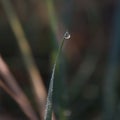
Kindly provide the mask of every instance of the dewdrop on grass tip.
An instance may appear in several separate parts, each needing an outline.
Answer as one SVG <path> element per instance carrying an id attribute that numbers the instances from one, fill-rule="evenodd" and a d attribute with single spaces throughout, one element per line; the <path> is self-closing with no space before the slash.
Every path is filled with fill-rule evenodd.
<path id="1" fill-rule="evenodd" d="M 71 36 L 68 31 L 64 34 L 64 39 L 68 40 L 68 38 L 69 40 Z"/>

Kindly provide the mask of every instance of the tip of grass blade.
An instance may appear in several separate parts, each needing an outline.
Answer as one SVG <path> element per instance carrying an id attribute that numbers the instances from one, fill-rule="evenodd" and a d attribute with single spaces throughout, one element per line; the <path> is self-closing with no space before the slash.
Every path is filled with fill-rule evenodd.
<path id="1" fill-rule="evenodd" d="M 66 31 L 64 35 L 61 43 L 58 50 L 55 61 L 53 66 L 51 79 L 50 82 L 48 93 L 46 106 L 45 111 L 45 113 L 44 120 L 51 120 L 52 118 L 52 110 L 53 112 L 52 106 L 53 92 L 54 78 L 56 67 L 56 63 L 57 65 L 58 58 L 62 49 L 65 39 L 66 40 L 70 39 L 70 35 L 68 31 L 67 32 Z"/>

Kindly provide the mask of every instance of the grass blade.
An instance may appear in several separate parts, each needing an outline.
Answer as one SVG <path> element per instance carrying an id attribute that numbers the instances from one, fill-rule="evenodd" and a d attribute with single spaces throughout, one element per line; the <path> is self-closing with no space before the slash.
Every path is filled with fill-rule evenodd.
<path id="1" fill-rule="evenodd" d="M 22 58 L 24 62 L 25 67 L 29 75 L 31 81 L 31 85 L 34 92 L 35 99 L 38 106 L 38 107 L 39 114 L 42 120 L 44 118 L 44 114 L 43 112 L 45 108 L 45 102 L 47 94 L 46 91 L 40 72 L 38 69 L 38 68 L 33 57 L 32 51 L 29 45 L 29 44 L 28 40 L 24 31 L 20 20 L 11 2 L 9 1 L 11 0 L 1 0 L 2 5 L 8 19 L 8 21 L 13 32 L 16 38 L 16 40 L 18 44 L 18 46 L 20 50 Z"/>
<path id="2" fill-rule="evenodd" d="M 63 39 L 60 46 L 58 50 L 58 52 L 56 56 L 55 62 L 53 66 L 51 79 L 50 82 L 48 94 L 46 106 L 44 120 L 51 120 L 52 114 L 52 107 L 53 93 L 54 79 L 56 67 L 59 56 L 63 46 L 65 40 L 69 39 L 70 38 L 70 34 L 67 32 L 66 32 L 63 37 Z"/>

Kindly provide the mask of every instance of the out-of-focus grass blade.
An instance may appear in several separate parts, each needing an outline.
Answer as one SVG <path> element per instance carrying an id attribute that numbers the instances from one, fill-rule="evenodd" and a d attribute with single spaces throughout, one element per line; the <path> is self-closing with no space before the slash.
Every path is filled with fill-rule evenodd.
<path id="1" fill-rule="evenodd" d="M 105 77 L 104 79 L 103 96 L 103 116 L 102 120 L 115 120 L 114 116 L 115 118 L 116 114 L 115 116 L 116 113 L 116 110 L 118 106 L 117 107 L 118 100 L 118 96 L 116 92 L 117 88 L 116 90 L 118 83 L 118 79 L 117 81 L 118 76 L 119 60 L 120 60 L 119 56 L 120 52 L 120 23 L 119 25 L 120 19 L 120 1 L 117 1 L 117 2 L 114 13 L 113 24 L 113 30 L 111 32 L 111 38 L 110 36 L 111 42 L 110 40 L 111 44 L 109 45 L 111 45 L 109 54 L 108 59 L 108 64 Z"/>
<path id="2" fill-rule="evenodd" d="M 12 97 L 17 103 L 20 107 L 21 109 L 30 120 L 38 120 L 38 118 L 29 100 L 26 95 L 25 95 L 23 91 L 16 81 L 17 81 L 11 73 L 7 65 L 4 61 L 2 57 L 0 55 L 0 77 L 1 75 L 0 83 L 0 87 Z"/>
<path id="3" fill-rule="evenodd" d="M 53 93 L 54 79 L 56 67 L 58 59 L 59 56 L 63 46 L 65 40 L 69 39 L 70 38 L 70 34 L 67 32 L 66 32 L 63 37 L 63 39 L 60 46 L 58 50 L 58 52 L 56 56 L 55 62 L 53 66 L 51 79 L 50 82 L 48 94 L 47 101 L 46 105 L 45 112 L 44 120 L 51 120 L 52 114 L 52 107 Z"/>
<path id="4" fill-rule="evenodd" d="M 18 46 L 20 50 L 23 61 L 30 78 L 32 87 L 34 91 L 34 94 L 36 102 L 38 106 L 38 108 L 39 114 L 42 119 L 44 118 L 44 114 L 43 112 L 45 108 L 45 104 L 46 96 L 47 96 L 45 87 L 43 83 L 43 81 L 37 66 L 33 57 L 31 48 L 30 48 L 28 40 L 24 31 L 20 20 L 13 6 L 10 1 L 11 0 L 1 0 L 1 3 L 6 14 L 8 21 L 13 32 L 16 38 L 16 40 L 18 44 Z"/>

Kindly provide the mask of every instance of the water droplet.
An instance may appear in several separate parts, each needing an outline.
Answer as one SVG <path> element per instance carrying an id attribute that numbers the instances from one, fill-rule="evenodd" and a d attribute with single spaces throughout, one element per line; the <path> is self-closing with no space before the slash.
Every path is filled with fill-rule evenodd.
<path id="1" fill-rule="evenodd" d="M 66 40 L 70 39 L 71 36 L 68 31 L 64 34 L 64 39 L 68 39 Z"/>

